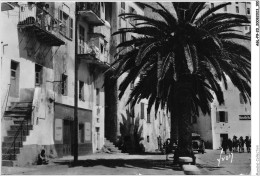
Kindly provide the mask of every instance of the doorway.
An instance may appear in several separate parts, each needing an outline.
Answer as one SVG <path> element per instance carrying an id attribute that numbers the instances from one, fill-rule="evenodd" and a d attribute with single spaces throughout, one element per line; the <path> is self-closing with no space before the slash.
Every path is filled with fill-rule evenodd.
<path id="1" fill-rule="evenodd" d="M 11 66 L 10 70 L 11 68 L 10 79 L 10 95 L 11 97 L 15 97 L 18 98 L 19 96 L 19 63 L 14 61 L 11 61 Z"/>
<path id="2" fill-rule="evenodd" d="M 63 156 L 72 155 L 72 138 L 73 132 L 72 134 L 73 128 L 73 122 L 69 120 L 64 120 L 63 123 Z"/>
<path id="3" fill-rule="evenodd" d="M 225 139 L 226 140 L 228 140 L 228 134 L 226 133 L 221 133 L 220 136 L 220 147 L 222 145 L 222 141 Z"/>
<path id="4" fill-rule="evenodd" d="M 96 136 L 97 146 L 96 150 L 100 150 L 100 128 L 98 127 L 96 127 Z"/>

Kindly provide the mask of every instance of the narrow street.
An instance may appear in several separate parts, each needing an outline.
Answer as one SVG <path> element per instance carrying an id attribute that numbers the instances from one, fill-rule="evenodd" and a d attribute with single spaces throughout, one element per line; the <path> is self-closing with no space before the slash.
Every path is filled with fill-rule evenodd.
<path id="1" fill-rule="evenodd" d="M 173 155 L 170 156 L 170 161 L 165 161 L 165 155 L 152 154 L 146 155 L 138 155 L 116 154 L 94 154 L 92 155 L 80 156 L 78 165 L 72 168 L 73 157 L 64 157 L 60 159 L 52 160 L 49 165 L 45 165 L 26 167 L 2 167 L 2 174 L 31 175 L 78 175 L 82 174 L 87 175 L 157 175 L 184 175 L 184 172 L 177 166 L 172 165 L 172 159 Z M 218 167 L 218 160 L 216 160 L 220 158 L 220 150 L 206 150 L 206 154 L 196 154 L 197 162 L 197 166 L 201 171 L 202 175 L 232 175 L 249 174 L 251 169 L 251 162 L 249 153 L 233 153 L 233 158 L 231 164 L 231 157 L 223 161 L 221 160 Z M 221 154 L 221 158 L 225 157 L 230 155 Z"/>

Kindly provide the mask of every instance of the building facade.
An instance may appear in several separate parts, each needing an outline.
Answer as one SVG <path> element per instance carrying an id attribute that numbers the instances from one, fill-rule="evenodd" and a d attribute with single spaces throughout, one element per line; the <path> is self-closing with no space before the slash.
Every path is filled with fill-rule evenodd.
<path id="1" fill-rule="evenodd" d="M 1 55 L 1 97 L 2 157 L 2 165 L 15 166 L 22 166 L 36 163 L 38 155 L 43 148 L 48 157 L 52 158 L 73 155 L 74 151 L 74 131 L 75 69 L 77 70 L 78 78 L 77 82 L 78 114 L 78 148 L 79 156 L 100 151 L 105 144 L 106 138 L 117 144 L 125 139 L 129 137 L 137 142 L 144 140 L 145 151 L 153 151 L 158 148 L 158 136 L 164 141 L 169 137 L 169 118 L 166 118 L 166 113 L 161 110 L 156 115 L 153 111 L 147 115 L 147 101 L 143 100 L 132 109 L 125 105 L 127 95 L 118 101 L 118 87 L 124 76 L 117 81 L 110 78 L 111 72 L 104 73 L 114 60 L 114 54 L 118 51 L 116 47 L 120 42 L 138 36 L 112 36 L 112 33 L 123 27 L 133 26 L 134 22 L 130 19 L 119 18 L 118 15 L 125 12 L 144 14 L 143 9 L 133 2 L 35 2 L 21 2 L 9 4 L 14 8 L 9 10 L 1 10 L 1 22 L 6 25 L 1 25 L 1 33 L 13 35 L 1 35 L 1 44 L 3 48 Z M 123 130 L 125 126 L 130 127 L 130 131 Z M 132 115 L 130 121 L 125 119 L 129 119 L 129 111 Z M 127 153 L 136 148 L 133 146 L 131 150 L 126 150 Z M 75 67 L 75 58 L 79 64 Z M 130 93 L 130 85 L 126 93 Z M 124 123 L 129 121 L 128 125 Z"/>
<path id="2" fill-rule="evenodd" d="M 121 82 L 123 81 L 127 74 L 127 72 L 116 81 L 109 78 L 105 84 L 106 94 L 106 104 L 109 106 L 106 106 L 105 130 L 105 134 L 106 138 L 114 142 L 118 147 L 124 151 L 129 152 L 138 152 L 139 143 L 143 143 L 144 151 L 150 152 L 158 149 L 158 138 L 164 143 L 170 136 L 170 120 L 168 116 L 165 111 L 163 111 L 161 107 L 156 115 L 153 107 L 150 114 L 147 112 L 148 100 L 143 100 L 132 108 L 131 109 L 131 104 L 126 106 L 127 100 L 132 88 L 133 84 L 129 86 L 120 100 L 118 100 L 118 92 L 117 91 Z M 122 13 L 134 13 L 144 15 L 144 9 L 140 6 L 133 2 L 120 2 L 115 4 L 115 8 L 114 12 L 112 16 L 112 32 L 114 32 L 121 28 L 132 27 L 135 25 L 135 21 L 121 17 L 116 21 L 117 16 Z M 111 48 L 112 54 L 115 54 L 115 47 L 121 42 L 126 41 L 138 36 L 135 34 L 127 33 L 129 34 L 123 35 L 112 36 Z M 135 85 L 138 81 L 138 78 L 135 83 Z M 113 85 L 110 83 L 114 81 Z"/>

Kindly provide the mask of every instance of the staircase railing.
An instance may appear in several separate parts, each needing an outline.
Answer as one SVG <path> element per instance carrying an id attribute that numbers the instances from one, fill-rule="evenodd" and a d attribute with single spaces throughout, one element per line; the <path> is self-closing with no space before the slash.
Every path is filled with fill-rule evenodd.
<path id="1" fill-rule="evenodd" d="M 29 107 L 31 108 L 27 111 L 26 115 L 27 113 L 27 119 L 24 119 L 21 123 L 19 127 L 14 136 L 14 139 L 11 145 L 5 154 L 8 155 L 9 153 L 9 157 L 8 158 L 4 158 L 2 159 L 12 160 L 12 156 L 13 154 L 15 158 L 16 152 L 16 148 L 18 148 L 22 147 L 23 140 L 23 136 L 26 136 L 27 133 L 28 135 L 29 129 L 29 118 L 31 115 L 32 110 L 32 106 Z M 21 133 L 21 140 L 18 145 L 20 146 L 16 146 L 16 142 L 19 138 L 19 134 Z M 24 125 L 25 123 L 26 127 L 24 129 Z M 24 133 L 25 130 L 25 135 L 22 133 Z"/>
<path id="2" fill-rule="evenodd" d="M 3 104 L 1 108 L 2 112 L 1 117 L 3 117 L 4 113 L 5 113 L 8 101 L 10 89 L 11 84 L 8 84 L 8 87 L 6 95 L 4 99 L 4 100 Z"/>

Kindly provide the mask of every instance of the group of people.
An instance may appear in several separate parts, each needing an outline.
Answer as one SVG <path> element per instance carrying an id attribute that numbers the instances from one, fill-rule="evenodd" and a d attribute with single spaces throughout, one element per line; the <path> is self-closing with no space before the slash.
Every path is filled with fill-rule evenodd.
<path id="1" fill-rule="evenodd" d="M 250 153 L 251 151 L 251 138 L 248 136 L 245 137 L 245 139 L 243 139 L 242 135 L 239 139 L 237 136 L 233 136 L 233 137 L 232 141 L 229 137 L 229 139 L 223 138 L 222 143 L 222 148 L 226 155 L 227 151 L 228 148 L 231 154 L 232 151 L 233 152 L 237 152 L 242 153 L 240 152 L 245 152 L 245 150 L 244 146 L 246 146 L 247 152 Z"/>

